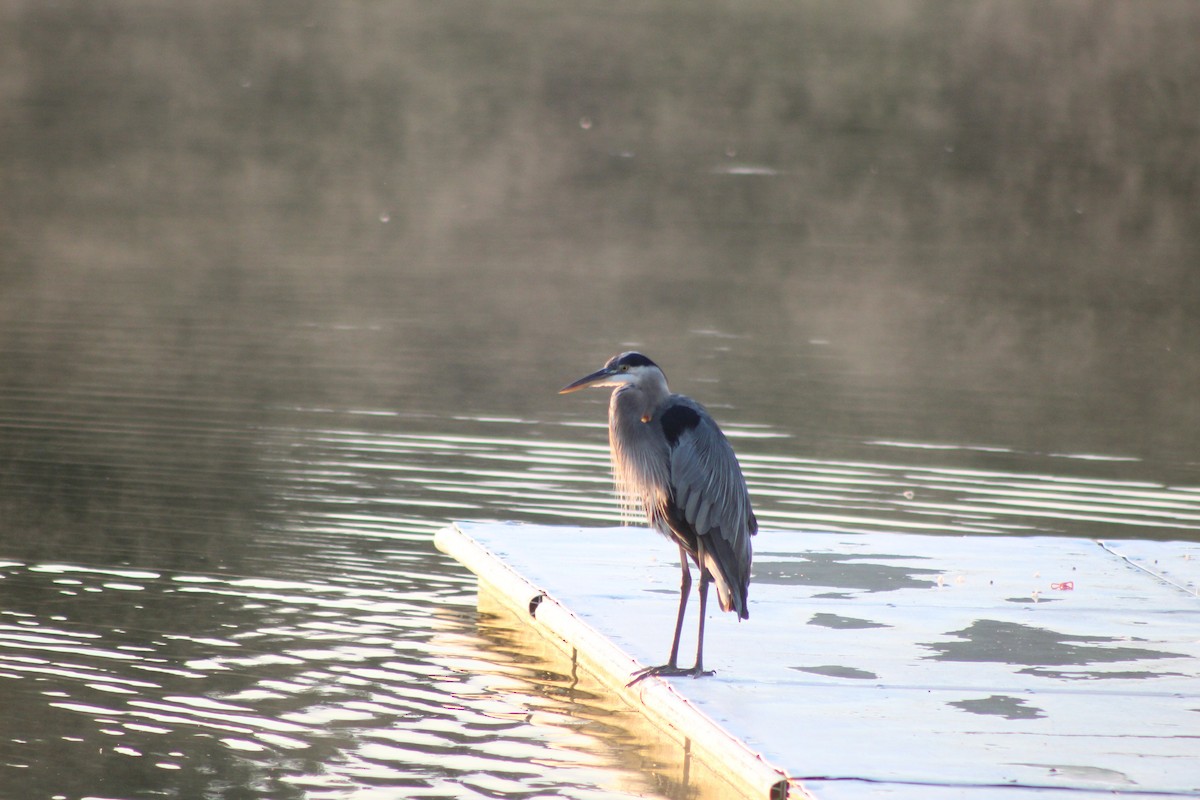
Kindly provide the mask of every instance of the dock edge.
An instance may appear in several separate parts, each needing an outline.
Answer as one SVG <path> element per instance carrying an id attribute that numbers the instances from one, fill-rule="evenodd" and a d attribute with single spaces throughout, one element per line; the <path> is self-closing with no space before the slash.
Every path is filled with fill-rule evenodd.
<path id="1" fill-rule="evenodd" d="M 601 682 L 631 707 L 639 710 L 662 733 L 673 740 L 686 742 L 693 755 L 705 761 L 713 769 L 721 768 L 730 782 L 740 785 L 747 796 L 778 800 L 812 797 L 783 770 L 771 764 L 708 717 L 663 679 L 649 678 L 629 687 L 628 680 L 642 665 L 545 592 L 526 579 L 454 523 L 436 532 L 433 543 L 440 551 L 456 559 L 496 592 L 519 616 L 551 644 L 582 661 Z M 519 527 L 513 526 L 514 535 L 519 535 Z"/>

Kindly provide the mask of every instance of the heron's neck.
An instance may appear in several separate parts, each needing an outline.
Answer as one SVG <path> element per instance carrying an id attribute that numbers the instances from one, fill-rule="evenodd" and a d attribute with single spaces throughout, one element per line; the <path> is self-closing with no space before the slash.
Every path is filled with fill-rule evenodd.
<path id="1" fill-rule="evenodd" d="M 613 392 L 610 403 L 610 421 L 623 420 L 637 420 L 641 422 L 648 422 L 657 410 L 670 396 L 665 380 L 654 382 L 643 382 L 638 385 L 628 385 L 620 387 Z"/>
<path id="2" fill-rule="evenodd" d="M 667 487 L 667 477 L 664 473 L 668 462 L 665 437 L 661 434 L 661 426 L 650 426 L 670 393 L 647 391 L 643 382 L 640 386 L 626 385 L 613 391 L 610 402 L 609 417 L 609 437 L 614 480 L 618 497 L 627 511 L 638 509 L 648 515 L 666 499 L 659 491 L 659 487 Z"/>

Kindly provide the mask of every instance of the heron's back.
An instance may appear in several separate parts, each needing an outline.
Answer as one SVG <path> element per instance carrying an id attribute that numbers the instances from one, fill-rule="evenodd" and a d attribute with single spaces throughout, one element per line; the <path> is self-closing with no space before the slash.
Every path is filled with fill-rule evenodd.
<path id="1" fill-rule="evenodd" d="M 650 408 L 643 393 L 621 390 L 614 392 L 610 409 L 610 438 L 615 482 L 626 502 L 636 501 L 653 527 L 679 543 L 715 580 L 722 609 L 736 611 L 741 618 L 748 617 L 747 599 L 752 553 L 750 537 L 758 530 L 744 478 L 732 446 L 703 406 L 685 395 L 671 394 Z"/>

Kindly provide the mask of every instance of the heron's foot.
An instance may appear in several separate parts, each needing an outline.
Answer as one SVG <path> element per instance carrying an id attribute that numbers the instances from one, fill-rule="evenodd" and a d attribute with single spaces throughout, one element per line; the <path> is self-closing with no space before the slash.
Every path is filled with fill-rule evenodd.
<path id="1" fill-rule="evenodd" d="M 695 678 L 711 676 L 715 674 L 713 670 L 704 670 L 697 666 L 685 668 L 670 664 L 648 667 L 637 671 L 626 685 L 628 687 L 632 686 L 647 677 L 652 676 L 672 677 L 679 676 L 689 676 Z"/>

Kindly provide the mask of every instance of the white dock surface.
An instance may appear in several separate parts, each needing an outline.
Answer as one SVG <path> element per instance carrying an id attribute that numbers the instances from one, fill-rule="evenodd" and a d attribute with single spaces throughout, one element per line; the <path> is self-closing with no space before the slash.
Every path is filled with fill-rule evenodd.
<path id="1" fill-rule="evenodd" d="M 649 678 L 633 687 L 644 703 L 666 691 L 680 705 L 696 710 L 790 778 L 792 786 L 821 800 L 855 800 L 868 797 L 988 800 L 1200 796 L 1200 543 L 1014 537 L 762 531 L 756 538 L 748 622 L 720 612 L 711 594 L 704 665 L 717 673 L 708 679 L 671 678 L 673 692 Z M 679 577 L 676 547 L 645 528 L 584 528 L 459 522 L 438 534 L 437 544 L 512 598 L 518 608 L 544 592 L 538 614 L 548 620 L 565 612 L 600 636 L 580 635 L 579 651 L 613 649 L 595 656 L 619 683 L 622 671 L 665 661 L 674 620 Z M 696 605 L 693 595 L 679 662 L 692 663 Z"/>

